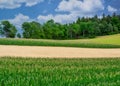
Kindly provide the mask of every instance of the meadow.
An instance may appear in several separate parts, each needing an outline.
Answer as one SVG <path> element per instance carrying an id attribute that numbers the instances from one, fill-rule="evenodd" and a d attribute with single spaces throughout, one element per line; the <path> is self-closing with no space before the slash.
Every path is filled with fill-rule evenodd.
<path id="1" fill-rule="evenodd" d="M 102 36 L 91 39 L 82 39 L 66 40 L 57 40 L 41 39 L 17 39 L 1 38 L 0 41 L 0 45 L 13 45 L 28 46 L 55 46 L 70 47 L 76 47 L 91 48 L 120 48 L 120 34 L 114 34 L 116 35 Z"/>
<path id="2" fill-rule="evenodd" d="M 120 58 L 112 59 L 114 58 L 104 59 L 106 58 L 92 59 L 76 59 L 78 58 L 70 59 L 60 59 L 62 58 L 57 59 L 51 58 L 53 59 L 45 58 L 38 58 L 34 59 L 30 58 L 24 58 L 2 57 L 0 59 L 0 86 L 120 86 Z"/>

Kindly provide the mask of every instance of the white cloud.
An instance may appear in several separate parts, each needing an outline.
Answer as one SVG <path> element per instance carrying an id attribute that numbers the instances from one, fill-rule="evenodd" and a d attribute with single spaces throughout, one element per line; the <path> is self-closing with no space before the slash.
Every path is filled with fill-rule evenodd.
<path id="1" fill-rule="evenodd" d="M 112 7 L 112 6 L 109 5 L 107 8 L 109 12 L 113 12 L 112 13 L 117 11 L 117 9 Z"/>
<path id="2" fill-rule="evenodd" d="M 56 11 L 61 12 L 69 12 L 69 14 L 55 14 L 57 15 L 48 14 L 47 16 L 41 15 L 38 16 L 36 20 L 35 18 L 34 20 L 40 22 L 42 23 L 47 21 L 51 19 L 52 19 L 56 22 L 63 23 L 67 23 L 75 21 L 78 17 L 83 17 L 81 16 L 87 17 L 91 17 L 95 15 L 98 11 L 100 11 L 104 10 L 103 0 L 62 0 L 59 4 L 57 8 L 56 7 Z M 11 10 L 13 8 L 20 7 L 22 3 L 25 3 L 26 6 L 31 6 L 37 4 L 38 2 L 45 1 L 43 0 L 10 0 L 9 3 L 6 1 L 8 0 L 0 0 L 4 3 L 5 3 L 9 5 L 2 7 L 1 6 L 2 6 L 0 1 L 0 9 L 1 8 L 8 8 L 6 7 L 10 8 L 11 6 Z M 21 24 L 26 21 L 32 21 L 33 19 L 30 19 L 29 17 L 22 14 L 17 14 L 19 15 L 16 15 L 14 19 L 9 19 L 9 21 L 15 25 L 20 28 Z M 50 3 L 53 0 L 49 0 Z M 43 11 L 43 13 L 45 12 L 47 11 Z"/>
<path id="3" fill-rule="evenodd" d="M 52 19 L 56 22 L 63 23 L 68 23 L 76 20 L 77 16 L 76 18 L 76 15 L 72 14 L 62 14 L 54 15 L 50 14 L 46 16 L 40 15 L 38 16 L 37 20 L 42 23 L 43 23 L 51 19 Z"/>
<path id="4" fill-rule="evenodd" d="M 17 14 L 19 15 L 16 15 L 14 19 L 8 19 L 8 21 L 9 21 L 13 24 L 18 28 L 21 28 L 22 23 L 27 21 L 31 21 L 31 19 L 29 17 L 22 14 Z"/>
<path id="5" fill-rule="evenodd" d="M 65 23 L 67 23 L 75 21 L 78 17 L 83 17 L 81 16 L 87 17 L 91 17 L 95 15 L 98 11 L 100 11 L 104 10 L 104 6 L 102 1 L 104 0 L 82 0 L 84 1 L 78 0 L 62 0 L 56 9 L 57 12 L 69 12 L 69 14 L 58 14 L 54 15 L 50 14 L 46 16 L 42 15 L 39 15 L 37 19 L 41 22 L 42 20 L 42 22 L 46 22 L 48 20 L 52 19 L 56 22 Z"/>
<path id="6" fill-rule="evenodd" d="M 63 11 L 67 12 L 65 11 L 69 12 L 73 12 L 78 11 L 84 13 L 88 13 L 95 12 L 100 10 L 104 10 L 104 6 L 102 2 L 102 0 L 82 0 L 84 1 L 76 0 L 62 0 L 56 10 L 57 11 Z"/>
<path id="7" fill-rule="evenodd" d="M 72 14 L 60 14 L 54 15 L 50 14 L 46 16 L 42 15 L 39 15 L 37 19 L 38 22 L 43 23 L 51 19 L 52 19 L 56 22 L 64 24 L 69 23 L 74 21 L 79 17 L 84 17 L 82 16 L 87 17 L 93 17 L 95 15 L 89 15 L 91 14 L 87 15 L 82 15 L 78 16 L 78 14 L 70 13 Z"/>
<path id="8" fill-rule="evenodd" d="M 45 0 L 0 0 L 0 8 L 12 9 L 16 8 L 21 7 L 21 6 L 24 2 L 25 6 L 32 6 L 44 1 Z"/>

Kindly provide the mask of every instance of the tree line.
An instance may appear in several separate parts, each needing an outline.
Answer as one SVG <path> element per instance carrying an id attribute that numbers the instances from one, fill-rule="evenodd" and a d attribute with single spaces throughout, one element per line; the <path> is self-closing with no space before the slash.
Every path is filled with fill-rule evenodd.
<path id="1" fill-rule="evenodd" d="M 67 24 L 62 24 L 54 22 L 54 20 L 50 20 L 46 22 L 43 24 L 41 24 L 35 21 L 29 22 L 24 22 L 22 25 L 22 29 L 23 33 L 22 34 L 18 33 L 16 27 L 8 21 L 2 21 L 0 24 L 0 34 L 3 36 L 10 37 L 8 38 L 13 38 L 17 36 L 17 37 L 21 38 L 22 35 L 24 39 L 25 38 L 40 39 L 70 39 L 87 38 L 93 38 L 97 36 L 109 35 L 114 34 L 120 33 L 120 15 L 115 14 L 117 13 L 112 13 L 114 14 L 110 16 L 110 15 L 105 16 L 105 14 L 102 15 L 102 18 L 98 18 L 98 17 L 96 14 L 95 16 L 91 18 L 87 18 L 83 17 L 82 18 L 78 18 L 75 22 Z"/>

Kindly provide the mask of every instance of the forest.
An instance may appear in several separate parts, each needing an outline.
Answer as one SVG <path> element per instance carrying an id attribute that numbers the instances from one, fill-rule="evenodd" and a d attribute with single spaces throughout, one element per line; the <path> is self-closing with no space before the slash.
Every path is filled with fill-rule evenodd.
<path id="1" fill-rule="evenodd" d="M 85 17 L 79 18 L 74 22 L 67 24 L 63 24 L 54 22 L 54 20 L 49 20 L 43 24 L 39 24 L 41 23 L 35 21 L 29 22 L 24 22 L 21 27 L 22 27 L 22 33 L 20 33 L 18 32 L 16 27 L 8 21 L 1 21 L 0 26 L 0 35 L 1 37 L 4 36 L 7 38 L 20 38 L 37 39 L 61 39 L 59 40 L 68 39 L 74 39 L 91 38 L 95 38 L 97 36 L 101 36 L 115 34 L 120 33 L 120 15 L 114 13 L 111 15 L 105 15 L 104 13 L 100 19 L 96 14 L 93 18 Z"/>

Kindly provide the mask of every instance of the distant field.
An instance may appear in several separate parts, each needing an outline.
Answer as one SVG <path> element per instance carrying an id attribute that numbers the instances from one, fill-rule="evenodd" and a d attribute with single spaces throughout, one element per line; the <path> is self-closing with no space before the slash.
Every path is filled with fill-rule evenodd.
<path id="1" fill-rule="evenodd" d="M 0 39 L 0 44 L 3 45 L 21 45 L 36 46 L 57 46 L 72 47 L 81 47 L 86 48 L 84 47 L 89 48 L 120 48 L 120 34 L 115 35 L 103 36 L 92 39 L 84 39 L 68 40 L 54 40 L 38 39 L 7 39 L 9 38 L 5 39 Z"/>
<path id="2" fill-rule="evenodd" d="M 120 86 L 120 58 L 112 59 L 113 58 L 105 59 L 47 59 L 49 58 L 44 59 L 40 58 L 36 59 L 28 58 L 19 58 L 3 57 L 5 58 L 0 58 L 0 86 Z"/>

